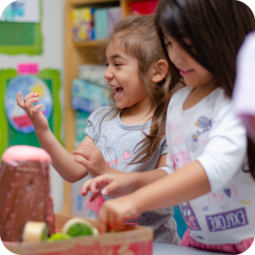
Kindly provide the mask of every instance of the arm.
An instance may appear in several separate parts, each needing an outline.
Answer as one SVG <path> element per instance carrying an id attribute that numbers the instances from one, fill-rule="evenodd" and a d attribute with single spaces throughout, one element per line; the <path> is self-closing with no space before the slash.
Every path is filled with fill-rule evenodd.
<path id="1" fill-rule="evenodd" d="M 83 165 L 87 170 L 89 174 L 93 177 L 95 177 L 106 173 L 113 174 L 117 173 L 118 174 L 123 172 L 109 166 L 105 160 L 100 150 L 93 144 L 95 143 L 86 143 L 86 141 L 81 143 L 77 149 L 73 151 L 74 157 L 75 155 L 74 160 L 81 165 Z"/>
<path id="2" fill-rule="evenodd" d="M 188 164 L 182 168 L 176 171 L 172 174 L 139 190 L 130 195 L 133 200 L 136 196 L 138 198 L 134 200 L 135 207 L 139 214 L 146 210 L 152 210 L 177 204 L 194 199 L 207 193 L 211 191 L 210 184 L 205 171 L 202 166 L 197 160 Z"/>
<path id="3" fill-rule="evenodd" d="M 158 180 L 168 175 L 167 174 L 163 169 L 160 169 L 160 167 L 164 167 L 167 165 L 165 164 L 166 160 L 167 154 L 165 154 L 160 157 L 160 158 L 157 165 L 157 169 L 151 171 L 145 172 L 139 172 L 131 173 L 133 181 L 132 182 L 134 183 L 132 192 L 140 188 Z"/>
<path id="4" fill-rule="evenodd" d="M 42 147 L 43 148 L 51 155 L 53 168 L 54 167 L 58 172 L 62 178 L 71 183 L 73 183 L 85 177 L 88 173 L 85 167 L 74 161 L 74 156 L 67 151 L 59 142 L 53 134 L 49 128 L 49 130 L 43 133 L 37 133 L 37 136 L 40 143 Z M 94 141 L 88 136 L 86 136 L 83 141 L 84 142 L 91 143 Z"/>
<path id="5" fill-rule="evenodd" d="M 139 216 L 144 211 L 148 211 L 173 205 L 196 198 L 209 192 L 210 192 L 210 185 L 206 174 L 202 166 L 197 160 L 188 164 L 174 173 L 152 183 L 142 188 L 127 196 L 111 200 L 104 203 L 99 215 L 99 229 L 101 233 L 105 232 L 106 226 L 122 228 L 125 220 Z"/>
<path id="6" fill-rule="evenodd" d="M 120 171 L 114 173 L 101 175 L 93 179 L 88 180 L 83 184 L 81 194 L 85 197 L 90 190 L 93 194 L 90 200 L 93 201 L 96 197 L 101 195 L 110 196 L 120 196 L 128 194 L 140 188 L 157 180 L 166 176 L 168 174 L 164 170 L 160 169 L 155 169 L 155 170 L 144 172 L 124 173 Z M 159 168 L 165 165 L 166 157 L 165 153 L 164 155 L 160 157 L 157 167 Z"/>
<path id="7" fill-rule="evenodd" d="M 242 120 L 247 129 L 248 133 L 255 143 L 255 104 L 254 100 L 255 86 L 255 80 L 253 75 L 255 62 L 254 63 L 255 55 L 255 32 L 248 34 L 238 53 L 237 62 L 237 73 L 236 78 L 233 95 L 233 107 L 236 113 Z"/>
<path id="8" fill-rule="evenodd" d="M 25 96 L 24 101 L 22 101 L 22 95 L 20 91 L 17 96 L 17 102 L 18 106 L 25 110 L 34 126 L 36 134 L 41 145 L 50 155 L 52 159 L 52 165 L 65 180 L 69 182 L 75 182 L 86 176 L 87 172 L 85 168 L 81 165 L 74 161 L 73 156 L 65 150 L 65 149 L 58 141 L 54 135 L 50 130 L 48 121 L 40 110 L 42 106 L 42 104 L 35 105 L 34 107 L 33 103 L 37 102 L 39 94 L 37 93 L 31 93 Z M 86 136 L 83 142 L 88 142 L 93 143 L 93 140 L 87 136 Z"/>
<path id="9" fill-rule="evenodd" d="M 169 206 L 191 200 L 210 192 L 223 188 L 241 168 L 246 161 L 246 135 L 245 130 L 239 119 L 233 114 L 230 102 L 226 100 L 225 96 L 222 92 L 217 99 L 213 127 L 209 135 L 207 143 L 203 150 L 202 154 L 196 158 L 197 159 L 174 172 L 170 175 L 142 188 L 127 196 L 111 200 L 104 203 L 99 215 L 99 230 L 104 233 L 106 225 L 122 227 L 124 222 L 127 219 L 139 216 L 141 212 Z M 166 164 L 171 168 L 171 161 Z"/>

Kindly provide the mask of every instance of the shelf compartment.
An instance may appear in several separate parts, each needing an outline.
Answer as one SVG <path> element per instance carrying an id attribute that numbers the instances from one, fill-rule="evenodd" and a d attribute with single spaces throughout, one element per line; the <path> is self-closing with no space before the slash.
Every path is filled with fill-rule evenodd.
<path id="1" fill-rule="evenodd" d="M 72 0 L 70 1 L 71 5 L 76 6 L 83 5 L 87 5 L 92 6 L 96 4 L 97 5 L 104 4 L 102 5 L 109 4 L 113 4 L 115 5 L 120 3 L 120 0 Z"/>
<path id="2" fill-rule="evenodd" d="M 89 41 L 79 42 L 75 42 L 72 44 L 76 47 L 101 47 L 103 45 L 104 41 L 105 40 L 91 40 Z"/>

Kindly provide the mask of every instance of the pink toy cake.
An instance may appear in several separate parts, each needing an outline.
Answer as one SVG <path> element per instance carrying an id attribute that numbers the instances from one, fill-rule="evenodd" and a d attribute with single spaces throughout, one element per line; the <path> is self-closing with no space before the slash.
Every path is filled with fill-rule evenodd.
<path id="1" fill-rule="evenodd" d="M 2 157 L 0 173 L 0 199 L 1 203 L 0 216 L 0 236 L 3 241 L 16 242 L 21 240 L 22 238 L 23 229 L 27 221 L 34 221 L 45 222 L 47 225 L 49 234 L 54 234 L 54 221 L 53 202 L 50 194 L 49 173 L 49 165 L 51 162 L 51 158 L 45 150 L 36 147 L 26 146 L 12 146 L 6 150 Z"/>

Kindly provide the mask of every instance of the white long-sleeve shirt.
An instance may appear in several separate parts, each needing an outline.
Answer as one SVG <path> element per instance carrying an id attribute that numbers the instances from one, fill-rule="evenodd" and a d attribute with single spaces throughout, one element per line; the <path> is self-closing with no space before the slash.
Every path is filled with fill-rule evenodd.
<path id="1" fill-rule="evenodd" d="M 255 32 L 251 32 L 246 38 L 242 46 L 239 51 L 237 61 L 237 73 L 234 92 L 233 95 L 233 106 L 236 113 L 242 120 L 247 129 L 248 132 L 255 142 Z"/>
<path id="2" fill-rule="evenodd" d="M 199 242 L 210 244 L 238 243 L 244 239 L 250 238 L 255 235 L 255 182 L 247 171 L 246 148 L 246 131 L 240 120 L 234 115 L 230 100 L 224 95 L 224 91 L 220 88 L 217 89 L 194 106 L 186 110 L 183 110 L 183 104 L 193 88 L 185 87 L 177 92 L 170 101 L 168 108 L 167 116 L 166 135 L 168 147 L 167 166 L 174 171 L 195 160 L 199 161 L 203 167 L 207 175 L 211 188 L 211 192 L 196 199 L 180 204 L 180 207 L 185 221 L 191 232 L 190 236 Z"/>

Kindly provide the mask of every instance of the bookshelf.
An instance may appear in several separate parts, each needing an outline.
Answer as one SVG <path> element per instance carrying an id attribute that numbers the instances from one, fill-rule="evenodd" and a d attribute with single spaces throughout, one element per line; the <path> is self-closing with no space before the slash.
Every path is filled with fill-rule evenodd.
<path id="1" fill-rule="evenodd" d="M 110 7 L 119 6 L 121 9 L 121 14 L 122 18 L 128 16 L 130 12 L 129 4 L 133 2 L 141 2 L 144 0 L 66 0 L 65 7 L 65 73 L 64 78 L 65 104 L 64 108 L 65 116 L 65 149 L 71 153 L 74 148 L 75 136 L 75 112 L 71 106 L 71 95 L 72 83 L 73 79 L 78 78 L 78 69 L 80 65 L 85 64 L 98 64 L 97 52 L 98 52 L 102 44 L 101 41 L 88 41 L 80 43 L 76 43 L 72 42 L 72 31 L 71 13 L 73 8 L 82 7 L 93 7 L 97 8 L 104 7 Z M 63 209 L 60 213 L 71 215 L 71 185 L 65 181 L 65 203 Z"/>

